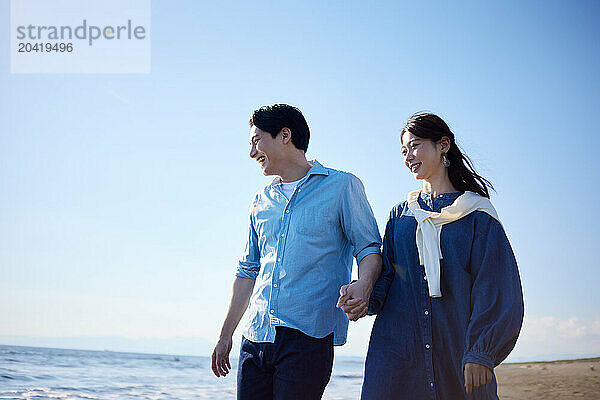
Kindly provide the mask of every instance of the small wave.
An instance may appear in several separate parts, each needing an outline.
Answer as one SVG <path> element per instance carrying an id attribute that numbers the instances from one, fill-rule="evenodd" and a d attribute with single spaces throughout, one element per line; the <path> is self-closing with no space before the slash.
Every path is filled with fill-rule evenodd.
<path id="1" fill-rule="evenodd" d="M 55 379 L 57 378 L 52 375 L 49 375 L 46 374 L 42 375 L 38 375 L 34 377 L 37 380 L 50 380 Z"/>
<path id="2" fill-rule="evenodd" d="M 362 373 L 347 373 L 345 374 L 335 374 L 335 377 L 345 379 L 362 379 L 363 375 Z"/>
<path id="3" fill-rule="evenodd" d="M 24 381 L 28 382 L 33 380 L 32 379 L 24 375 L 10 374 L 11 375 L 4 373 L 0 375 L 0 381 L 4 380 L 19 381 Z"/>
<path id="4" fill-rule="evenodd" d="M 0 400 L 16 400 L 24 398 L 21 395 L 21 391 L 15 390 L 9 390 L 7 391 L 0 391 Z"/>

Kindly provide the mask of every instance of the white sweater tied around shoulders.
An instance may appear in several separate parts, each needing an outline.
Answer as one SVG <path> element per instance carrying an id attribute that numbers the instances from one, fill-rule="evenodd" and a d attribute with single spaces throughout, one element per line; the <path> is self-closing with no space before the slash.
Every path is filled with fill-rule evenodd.
<path id="1" fill-rule="evenodd" d="M 457 220 L 475 211 L 483 211 L 499 221 L 496 211 L 489 199 L 473 192 L 467 190 L 455 200 L 452 204 L 442 208 L 439 213 L 421 209 L 418 200 L 421 190 L 409 192 L 407 200 L 409 208 L 412 212 L 417 222 L 416 239 L 420 265 L 424 266 L 428 284 L 430 297 L 441 297 L 440 278 L 440 261 L 443 257 L 440 243 L 441 231 L 443 225 Z"/>

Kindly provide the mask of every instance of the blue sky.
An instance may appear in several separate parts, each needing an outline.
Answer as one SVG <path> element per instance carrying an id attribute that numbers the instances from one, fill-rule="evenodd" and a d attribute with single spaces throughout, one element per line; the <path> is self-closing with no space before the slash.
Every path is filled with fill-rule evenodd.
<path id="1" fill-rule="evenodd" d="M 498 191 L 492 198 L 510 238 L 520 266 L 526 305 L 526 325 L 514 356 L 527 358 L 543 354 L 600 354 L 599 267 L 595 250 L 600 238 L 596 208 L 599 182 L 597 131 L 600 121 L 600 8 L 597 2 L 464 2 L 460 3 L 342 2 L 233 2 L 202 4 L 193 1 L 152 2 L 152 49 L 151 74 L 135 75 L 11 75 L 8 56 L 0 64 L 0 324 L 0 341 L 9 344 L 44 343 L 61 338 L 81 346 L 138 351 L 143 340 L 158 344 L 151 350 L 206 354 L 217 335 L 227 307 L 237 259 L 243 248 L 249 202 L 255 192 L 269 181 L 248 156 L 248 118 L 254 107 L 282 101 L 302 108 L 313 134 L 307 156 L 361 177 L 382 231 L 390 208 L 419 185 L 402 165 L 398 134 L 410 113 L 428 109 L 444 117 L 481 173 L 492 181 Z M 367 342 L 372 318 L 351 327 L 349 343 L 339 354 L 362 354 Z M 0 37 L 0 52 L 9 55 L 9 33 L 6 27 Z M 1 2 L 0 19 L 9 27 L 9 2 Z"/>

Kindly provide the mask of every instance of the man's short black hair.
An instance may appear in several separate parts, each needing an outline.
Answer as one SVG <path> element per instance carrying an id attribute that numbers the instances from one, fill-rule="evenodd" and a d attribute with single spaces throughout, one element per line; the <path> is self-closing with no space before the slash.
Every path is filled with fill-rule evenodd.
<path id="1" fill-rule="evenodd" d="M 274 104 L 261 107 L 254 111 L 249 121 L 250 126 L 255 126 L 262 130 L 270 133 L 274 139 L 282 129 L 287 127 L 291 132 L 291 140 L 295 147 L 306 152 L 309 143 L 310 133 L 308 125 L 302 113 L 298 108 L 285 104 Z"/>

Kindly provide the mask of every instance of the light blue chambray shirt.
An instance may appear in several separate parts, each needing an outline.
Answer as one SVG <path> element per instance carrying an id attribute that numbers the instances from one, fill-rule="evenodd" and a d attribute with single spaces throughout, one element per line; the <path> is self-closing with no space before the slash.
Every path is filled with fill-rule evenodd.
<path id="1" fill-rule="evenodd" d="M 350 282 L 353 256 L 359 262 L 369 254 L 380 254 L 381 239 L 376 222 L 361 181 L 352 174 L 324 167 L 314 160 L 313 165 L 306 176 L 299 181 L 289 201 L 280 190 L 278 178 L 255 195 L 250 211 L 248 240 L 236 274 L 239 277 L 255 279 L 254 289 L 247 312 L 248 324 L 243 334 L 248 339 L 255 342 L 274 342 L 276 333 L 275 326 L 284 326 L 297 329 L 312 337 L 322 338 L 334 331 L 334 345 L 343 345 L 347 339 L 348 320 L 345 314 L 336 307 L 340 287 Z"/>

